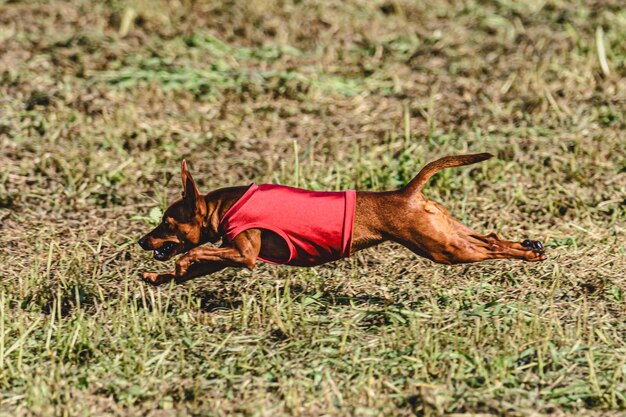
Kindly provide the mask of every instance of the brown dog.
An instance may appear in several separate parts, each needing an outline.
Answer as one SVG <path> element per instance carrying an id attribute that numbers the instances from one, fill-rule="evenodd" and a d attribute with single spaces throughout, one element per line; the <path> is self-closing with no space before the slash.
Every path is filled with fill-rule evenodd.
<path id="1" fill-rule="evenodd" d="M 541 261 L 546 259 L 541 242 L 526 240 L 520 243 L 502 240 L 494 233 L 483 235 L 474 232 L 450 216 L 445 208 L 425 197 L 421 190 L 431 176 L 441 169 L 471 164 L 491 158 L 489 153 L 460 156 L 449 156 L 427 164 L 407 186 L 399 190 L 383 192 L 357 192 L 353 211 L 353 223 L 347 224 L 352 233 L 345 252 L 332 258 L 326 258 L 306 264 L 290 263 L 309 266 L 340 258 L 388 240 L 400 243 L 415 253 L 439 263 L 452 264 L 475 262 L 490 259 L 510 258 L 531 261 Z M 158 285 L 174 279 L 179 283 L 230 267 L 254 268 L 258 259 L 284 264 L 294 254 L 290 238 L 281 233 L 280 229 L 253 227 L 237 232 L 235 236 L 227 236 L 222 228 L 224 217 L 243 196 L 247 201 L 251 186 L 222 188 L 205 195 L 200 194 L 187 168 L 186 162 L 182 160 L 183 197 L 172 204 L 164 213 L 162 223 L 138 241 L 143 250 L 153 250 L 155 259 L 166 260 L 178 254 L 185 254 L 176 261 L 176 271 L 168 273 L 143 273 L 143 280 Z M 308 231 L 322 226 L 306 224 L 309 217 L 305 208 L 296 218 L 296 223 L 305 225 Z M 223 242 L 220 248 L 200 246 L 208 242 L 215 244 L 220 238 Z M 307 191 L 290 188 L 291 193 L 312 193 Z M 273 218 L 284 214 L 271 212 Z M 348 216 L 346 222 L 352 221 L 352 217 Z M 325 193 L 334 196 L 340 193 Z"/>

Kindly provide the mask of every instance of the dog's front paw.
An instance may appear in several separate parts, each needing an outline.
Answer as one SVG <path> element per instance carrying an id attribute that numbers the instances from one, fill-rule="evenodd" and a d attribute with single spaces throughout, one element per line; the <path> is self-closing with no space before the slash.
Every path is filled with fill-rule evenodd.
<path id="1" fill-rule="evenodd" d="M 162 274 L 151 272 L 143 272 L 142 275 L 142 280 L 147 283 L 157 286 L 168 282 L 175 278 L 173 274 L 166 273 Z"/>
<path id="2" fill-rule="evenodd" d="M 176 261 L 176 276 L 178 277 L 182 277 L 186 274 L 188 269 L 191 262 L 187 256 L 183 256 Z"/>
<path id="3" fill-rule="evenodd" d="M 523 247 L 527 249 L 530 253 L 526 260 L 533 261 L 542 261 L 547 259 L 542 243 L 540 241 L 536 241 L 527 239 L 521 243 Z"/>

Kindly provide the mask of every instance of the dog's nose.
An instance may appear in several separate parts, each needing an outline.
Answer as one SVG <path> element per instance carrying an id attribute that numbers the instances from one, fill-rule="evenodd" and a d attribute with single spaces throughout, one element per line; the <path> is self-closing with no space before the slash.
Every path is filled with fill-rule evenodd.
<path id="1" fill-rule="evenodd" d="M 148 240 L 147 236 L 144 236 L 138 240 L 138 243 L 142 249 L 147 250 L 149 250 L 148 244 Z"/>

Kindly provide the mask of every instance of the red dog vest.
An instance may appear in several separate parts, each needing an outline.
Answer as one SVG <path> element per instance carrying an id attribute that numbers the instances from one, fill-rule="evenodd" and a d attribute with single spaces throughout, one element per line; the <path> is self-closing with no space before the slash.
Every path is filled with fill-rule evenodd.
<path id="1" fill-rule="evenodd" d="M 261 257 L 257 258 L 264 262 L 297 266 L 314 266 L 349 256 L 351 244 L 356 202 L 356 192 L 352 190 L 340 192 L 326 192 L 312 191 L 285 186 L 266 184 L 258 185 L 252 184 L 244 194 L 225 214 L 220 223 L 220 228 L 226 240 L 230 242 L 241 232 L 254 228 L 272 231 L 283 238 L 289 249 L 289 259 L 266 259 Z"/>

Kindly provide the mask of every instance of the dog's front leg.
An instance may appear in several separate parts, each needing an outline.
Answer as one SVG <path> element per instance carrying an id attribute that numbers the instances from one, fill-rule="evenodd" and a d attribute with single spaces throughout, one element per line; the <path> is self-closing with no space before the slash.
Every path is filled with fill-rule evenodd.
<path id="1" fill-rule="evenodd" d="M 261 246 L 261 232 L 255 228 L 240 233 L 230 244 L 218 248 L 204 247 L 198 247 L 191 250 L 176 261 L 176 271 L 164 273 L 143 272 L 142 277 L 144 281 L 153 285 L 160 285 L 175 280 L 179 285 L 191 279 L 211 274 L 219 271 L 228 267 L 244 267 L 252 269 L 255 265 Z"/>
<path id="2" fill-rule="evenodd" d="M 261 246 L 261 234 L 259 229 L 251 229 L 243 232 L 236 236 L 228 246 L 218 248 L 204 247 L 198 247 L 191 250 L 186 254 L 180 257 L 176 263 L 176 276 L 183 278 L 186 274 L 189 267 L 193 264 L 208 264 L 217 270 L 229 267 L 247 268 L 250 269 L 254 268 Z"/>

